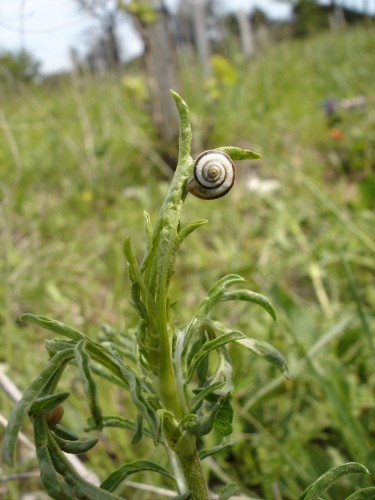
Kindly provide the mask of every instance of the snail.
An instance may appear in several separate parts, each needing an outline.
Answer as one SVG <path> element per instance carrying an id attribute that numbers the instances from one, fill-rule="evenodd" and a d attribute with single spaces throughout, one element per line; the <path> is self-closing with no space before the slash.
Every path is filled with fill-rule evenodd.
<path id="1" fill-rule="evenodd" d="M 58 405 L 46 413 L 46 420 L 48 427 L 52 427 L 59 423 L 62 418 L 64 413 L 64 408 L 60 405 Z"/>
<path id="2" fill-rule="evenodd" d="M 200 154 L 195 161 L 193 172 L 193 177 L 188 184 L 188 191 L 196 197 L 207 200 L 220 198 L 226 194 L 232 187 L 235 179 L 235 165 L 229 156 L 224 152 L 217 150 L 209 150 Z"/>

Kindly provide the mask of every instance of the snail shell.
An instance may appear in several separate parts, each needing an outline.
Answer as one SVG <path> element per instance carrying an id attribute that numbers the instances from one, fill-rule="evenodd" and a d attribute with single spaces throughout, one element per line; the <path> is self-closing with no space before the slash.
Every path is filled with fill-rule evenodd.
<path id="1" fill-rule="evenodd" d="M 46 421 L 48 426 L 51 427 L 59 423 L 62 418 L 64 413 L 64 408 L 60 405 L 59 405 L 54 408 L 50 410 L 46 413 Z"/>
<path id="2" fill-rule="evenodd" d="M 199 198 L 208 200 L 222 197 L 230 190 L 233 185 L 235 178 L 235 165 L 229 156 L 223 152 L 215 150 L 209 150 L 200 154 L 195 161 L 193 172 L 194 176 L 188 184 L 188 189 L 190 193 Z"/>

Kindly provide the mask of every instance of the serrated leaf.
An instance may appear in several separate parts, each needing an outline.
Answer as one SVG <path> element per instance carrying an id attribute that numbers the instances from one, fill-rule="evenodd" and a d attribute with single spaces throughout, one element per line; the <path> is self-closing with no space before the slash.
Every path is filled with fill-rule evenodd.
<path id="1" fill-rule="evenodd" d="M 231 342 L 246 338 L 246 335 L 240 332 L 234 331 L 228 331 L 228 332 L 204 344 L 198 352 L 193 358 L 189 367 L 187 376 L 186 383 L 190 381 L 197 367 L 202 360 L 212 351 Z"/>
<path id="2" fill-rule="evenodd" d="M 18 433 L 21 427 L 23 420 L 28 413 L 33 403 L 40 395 L 50 380 L 61 366 L 69 360 L 74 358 L 74 349 L 68 349 L 55 354 L 49 361 L 45 368 L 25 391 L 20 399 L 11 412 L 6 430 L 5 430 L 3 443 L 3 458 L 5 463 L 12 466 L 14 462 L 14 454 Z"/>
<path id="3" fill-rule="evenodd" d="M 69 397 L 70 393 L 66 392 L 62 392 L 54 394 L 37 398 L 33 403 L 30 409 L 29 414 L 31 416 L 40 415 L 47 412 L 51 410 L 60 404 L 64 401 Z"/>
<path id="4" fill-rule="evenodd" d="M 260 306 L 266 311 L 267 311 L 274 320 L 276 320 L 276 313 L 269 299 L 261 294 L 245 289 L 241 289 L 224 293 L 219 300 L 220 302 L 227 301 L 234 301 L 238 300 L 251 302 Z"/>
<path id="5" fill-rule="evenodd" d="M 367 487 L 369 488 L 364 488 L 356 492 L 355 492 L 348 497 L 347 496 L 346 500 L 373 500 L 375 497 L 375 487 Z"/>
<path id="6" fill-rule="evenodd" d="M 354 462 L 350 462 L 332 468 L 321 476 L 311 485 L 307 488 L 300 498 L 300 500 L 316 500 L 332 486 L 335 482 L 341 478 L 350 474 L 357 473 L 364 473 L 369 474 L 368 469 L 364 465 Z"/>
<path id="7" fill-rule="evenodd" d="M 259 154 L 255 152 L 248 150 L 236 147 L 232 147 L 228 146 L 230 147 L 219 147 L 214 149 L 220 151 L 221 151 L 227 154 L 233 161 L 244 160 L 249 159 L 247 160 L 263 158 L 260 154 Z"/>
<path id="8" fill-rule="evenodd" d="M 175 481 L 174 476 L 165 469 L 159 465 L 153 462 L 145 460 L 136 460 L 136 461 L 126 464 L 122 466 L 114 472 L 107 477 L 103 482 L 100 487 L 105 490 L 111 492 L 115 490 L 121 482 L 125 480 L 129 475 L 142 471 L 152 471 L 157 472 Z"/>
<path id="9" fill-rule="evenodd" d="M 236 341 L 236 343 L 248 349 L 254 354 L 258 356 L 263 357 L 269 362 L 277 367 L 283 374 L 287 378 L 289 378 L 289 374 L 286 361 L 283 355 L 275 348 L 270 344 L 266 342 L 255 339 L 248 338 L 244 338 Z"/>

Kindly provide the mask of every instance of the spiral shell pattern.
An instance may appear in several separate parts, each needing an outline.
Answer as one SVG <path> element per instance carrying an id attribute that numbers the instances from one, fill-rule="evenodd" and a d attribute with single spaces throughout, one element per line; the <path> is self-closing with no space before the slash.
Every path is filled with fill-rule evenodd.
<path id="1" fill-rule="evenodd" d="M 235 179 L 235 165 L 229 156 L 223 152 L 215 150 L 209 150 L 200 154 L 195 161 L 193 173 L 195 178 L 190 181 L 188 188 L 189 192 L 201 199 L 217 199 L 226 194 L 231 188 Z"/>

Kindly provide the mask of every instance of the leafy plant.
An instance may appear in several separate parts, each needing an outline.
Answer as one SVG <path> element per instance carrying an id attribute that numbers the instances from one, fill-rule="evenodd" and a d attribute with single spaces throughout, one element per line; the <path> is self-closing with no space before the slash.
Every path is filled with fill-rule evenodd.
<path id="1" fill-rule="evenodd" d="M 229 328 L 212 317 L 214 307 L 223 302 L 239 300 L 257 304 L 275 319 L 274 309 L 266 297 L 243 288 L 228 290 L 234 286 L 243 286 L 245 281 L 240 275 L 231 274 L 223 277 L 214 284 L 187 324 L 177 326 L 173 316 L 173 298 L 169 294 L 169 287 L 174 271 L 177 254 L 186 237 L 207 221 L 199 220 L 181 226 L 181 213 L 189 190 L 194 162 L 190 154 L 191 132 L 188 107 L 178 95 L 172 92 L 180 116 L 180 136 L 179 159 L 175 174 L 154 227 L 148 214 L 144 214 L 147 248 L 143 261 L 139 263 L 127 238 L 124 244 L 124 252 L 129 268 L 132 303 L 140 318 L 133 346 L 128 347 L 129 333 L 116 339 L 106 330 L 104 342 L 96 342 L 83 333 L 58 321 L 31 314 L 24 314 L 21 319 L 65 337 L 45 341 L 50 358 L 46 366 L 29 387 L 11 413 L 4 437 L 3 457 L 6 463 L 13 465 L 17 436 L 25 416 L 31 417 L 42 482 L 52 498 L 77 498 L 104 499 L 120 498 L 114 492 L 129 475 L 144 470 L 154 471 L 175 481 L 180 498 L 208 499 L 208 487 L 202 469 L 202 459 L 219 451 L 222 447 L 199 451 L 202 439 L 214 429 L 224 437 L 232 433 L 232 365 L 227 345 L 235 343 L 275 365 L 287 376 L 287 368 L 285 358 L 268 343 L 247 337 L 244 333 Z M 63 412 L 61 404 L 70 396 L 67 392 L 56 392 L 57 386 L 67 367 L 77 366 L 92 417 L 89 422 L 90 430 L 108 427 L 126 428 L 133 432 L 133 444 L 137 443 L 144 437 L 165 448 L 170 458 L 171 471 L 152 461 L 141 459 L 125 464 L 113 472 L 97 487 L 82 479 L 68 462 L 63 452 L 76 454 L 86 452 L 96 445 L 97 439 L 82 440 L 60 423 Z M 124 417 L 103 414 L 98 401 L 96 376 L 130 393 L 138 416 L 133 420 Z M 307 491 L 305 498 L 315 498 L 344 473 L 365 472 L 364 466 L 347 464 L 347 468 L 331 474 Z M 229 156 L 231 160 L 259 158 L 256 153 L 232 147 L 214 149 Z"/>

